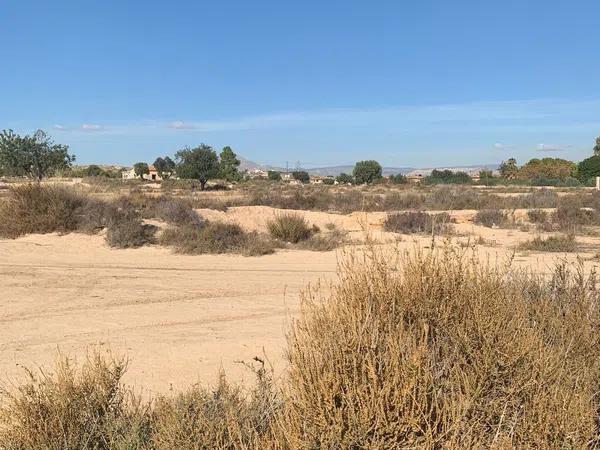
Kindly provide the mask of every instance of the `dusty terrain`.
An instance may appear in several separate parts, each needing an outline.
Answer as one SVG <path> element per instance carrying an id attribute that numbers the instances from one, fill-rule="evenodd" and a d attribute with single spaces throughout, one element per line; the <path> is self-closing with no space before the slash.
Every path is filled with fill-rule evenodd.
<path id="1" fill-rule="evenodd" d="M 182 256 L 155 245 L 133 250 L 108 249 L 101 235 L 29 235 L 16 240 L 0 240 L 0 280 L 2 301 L 0 305 L 0 380 L 11 383 L 23 375 L 23 367 L 48 366 L 59 352 L 82 359 L 93 345 L 130 358 L 130 368 L 126 381 L 152 392 L 161 392 L 184 387 L 198 380 L 213 382 L 221 366 L 233 380 L 246 380 L 253 375 L 238 362 L 266 354 L 278 374 L 286 368 L 283 353 L 286 326 L 299 310 L 299 293 L 310 282 L 335 280 L 339 252 L 280 250 L 273 255 L 254 257 L 222 255 Z M 380 230 L 386 213 L 338 215 L 320 212 L 303 212 L 308 221 L 322 227 L 331 222 L 349 232 L 354 241 L 363 241 L 367 230 L 382 245 L 397 245 L 404 248 L 430 246 L 431 238 L 402 236 Z M 480 227 L 472 224 L 473 211 L 452 212 L 457 221 L 455 241 L 469 244 L 482 237 L 484 244 L 475 246 L 484 258 L 505 260 L 517 243 L 533 236 L 531 232 Z M 238 223 L 248 230 L 264 231 L 265 221 L 277 212 L 269 207 L 238 207 L 227 211 L 199 210 L 203 216 Z M 514 264 L 547 273 L 561 254 L 516 252 Z M 594 256 L 600 247 L 600 237 L 577 237 L 585 248 L 581 255 L 588 270 L 597 263 Z M 577 253 L 565 257 L 575 262 Z"/>

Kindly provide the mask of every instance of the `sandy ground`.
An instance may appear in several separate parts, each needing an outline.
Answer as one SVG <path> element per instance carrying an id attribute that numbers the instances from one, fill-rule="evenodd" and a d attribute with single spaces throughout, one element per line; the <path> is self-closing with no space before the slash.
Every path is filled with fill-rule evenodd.
<path id="1" fill-rule="evenodd" d="M 23 367 L 50 366 L 57 352 L 82 359 L 93 345 L 130 358 L 130 367 L 126 381 L 152 393 L 184 388 L 195 381 L 212 382 L 222 366 L 229 378 L 239 381 L 249 380 L 253 375 L 238 362 L 267 354 L 277 374 L 286 370 L 283 355 L 286 330 L 291 319 L 299 313 L 299 293 L 310 282 L 335 280 L 339 253 L 281 250 L 273 255 L 252 258 L 228 255 L 183 256 L 155 245 L 133 250 L 116 250 L 106 247 L 102 236 L 63 235 L 29 235 L 16 240 L 0 240 L 0 381 L 12 383 L 24 375 Z M 400 236 L 380 230 L 386 213 L 338 215 L 319 212 L 304 212 L 308 221 L 322 227 L 331 222 L 350 232 L 356 240 L 363 239 L 365 229 L 379 240 L 406 248 L 429 245 L 432 241 L 425 237 Z M 505 259 L 510 249 L 534 234 L 515 230 L 491 229 L 472 225 L 473 211 L 454 212 L 458 236 L 453 239 L 465 244 L 481 237 L 485 243 L 478 250 L 491 259 Z M 204 217 L 238 223 L 248 230 L 264 231 L 266 221 L 278 212 L 268 207 L 230 208 L 227 212 L 199 210 Z M 566 255 L 516 252 L 515 264 L 540 272 L 548 272 L 557 259 Z M 598 263 L 593 257 L 600 247 L 600 237 L 577 238 L 584 244 L 583 259 L 588 270 Z M 565 256 L 570 261 L 575 261 L 577 254 Z"/>

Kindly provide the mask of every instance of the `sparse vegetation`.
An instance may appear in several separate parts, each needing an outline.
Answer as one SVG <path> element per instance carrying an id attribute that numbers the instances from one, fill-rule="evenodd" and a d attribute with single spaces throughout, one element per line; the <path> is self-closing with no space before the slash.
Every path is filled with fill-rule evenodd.
<path id="1" fill-rule="evenodd" d="M 547 211 L 540 209 L 531 209 L 527 211 L 528 218 L 531 223 L 540 224 L 542 224 L 548 220 L 548 215 Z"/>
<path id="2" fill-rule="evenodd" d="M 522 250 L 546 252 L 573 252 L 577 251 L 577 243 L 574 236 L 570 234 L 571 235 L 560 235 L 550 236 L 546 238 L 538 237 L 520 244 L 519 248 Z"/>
<path id="3" fill-rule="evenodd" d="M 487 227 L 501 227 L 505 226 L 508 222 L 508 216 L 504 211 L 496 209 L 484 209 L 477 212 L 474 217 L 473 222 Z"/>
<path id="4" fill-rule="evenodd" d="M 60 362 L 55 374 L 31 374 L 27 384 L 4 391 L 0 401 L 0 448 L 15 449 L 61 448 L 96 449 L 281 448 L 596 448 L 600 445 L 598 381 L 600 377 L 600 299 L 595 279 L 584 274 L 580 266 L 573 269 L 561 263 L 550 278 L 489 266 L 462 250 L 449 247 L 437 251 L 387 254 L 373 250 L 342 260 L 339 283 L 331 289 L 306 291 L 302 317 L 292 325 L 287 344 L 288 371 L 277 386 L 259 361 L 256 386 L 247 393 L 221 379 L 212 391 L 199 386 L 146 403 L 121 383 L 125 366 L 122 361 L 93 357 L 79 371 L 74 365 Z"/>
<path id="5" fill-rule="evenodd" d="M 84 206 L 86 201 L 84 197 L 72 190 L 58 186 L 42 186 L 38 184 L 26 184 L 11 188 L 4 202 L 0 204 L 0 237 L 15 238 L 26 234 L 37 233 L 49 233 L 53 232 L 68 233 L 76 230 L 78 226 L 78 210 Z"/>
<path id="6" fill-rule="evenodd" d="M 431 214 L 423 212 L 402 212 L 388 215 L 383 225 L 385 231 L 410 234 L 414 233 L 445 234 L 451 230 L 451 219 L 448 213 L 443 213 Z"/>
<path id="7" fill-rule="evenodd" d="M 282 213 L 275 215 L 274 218 L 267 222 L 267 228 L 271 236 L 284 242 L 295 243 L 308 239 L 312 236 L 313 231 L 306 220 L 302 215 L 294 213 Z"/>
<path id="8" fill-rule="evenodd" d="M 173 246 L 177 252 L 188 254 L 200 254 L 239 253 L 249 256 L 255 256 L 273 253 L 275 248 L 274 244 L 267 239 L 255 233 L 245 233 L 239 225 L 220 222 L 208 222 L 198 226 L 190 225 L 174 228 L 169 228 L 163 231 L 159 241 L 162 245 Z"/>

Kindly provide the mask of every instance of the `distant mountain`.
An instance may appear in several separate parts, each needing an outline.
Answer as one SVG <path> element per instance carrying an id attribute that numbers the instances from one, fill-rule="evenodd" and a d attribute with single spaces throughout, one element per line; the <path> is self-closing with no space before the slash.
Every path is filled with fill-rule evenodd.
<path id="1" fill-rule="evenodd" d="M 497 170 L 498 164 L 494 164 L 483 164 L 464 166 L 417 168 L 411 167 L 384 167 L 382 171 L 384 176 L 395 175 L 395 174 L 414 175 L 420 174 L 424 176 L 428 175 L 434 169 L 442 170 L 463 171 L 472 174 L 476 174 L 482 170 Z M 329 176 L 336 176 L 342 173 L 346 173 L 351 174 L 355 165 L 340 165 L 338 166 L 329 166 L 305 169 L 310 175 Z M 284 171 L 286 169 L 267 165 L 262 165 L 241 157 L 237 157 L 241 160 L 240 170 L 266 170 Z M 295 170 L 290 167 L 290 171 Z"/>

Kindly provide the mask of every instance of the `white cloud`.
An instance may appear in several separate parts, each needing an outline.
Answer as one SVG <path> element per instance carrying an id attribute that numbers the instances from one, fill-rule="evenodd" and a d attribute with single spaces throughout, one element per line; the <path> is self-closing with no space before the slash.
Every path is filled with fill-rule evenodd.
<path id="1" fill-rule="evenodd" d="M 59 124 L 55 124 L 54 126 L 53 124 L 53 129 L 63 131 L 65 130 L 65 127 L 64 126 Z"/>
<path id="2" fill-rule="evenodd" d="M 175 121 L 170 123 L 166 126 L 169 128 L 180 130 L 188 129 L 192 129 L 196 128 L 194 125 L 186 123 L 182 121 Z"/>
<path id="3" fill-rule="evenodd" d="M 537 145 L 537 151 L 544 152 L 549 152 L 562 151 L 567 150 L 573 147 L 573 146 L 569 144 L 563 145 L 558 145 L 546 144 L 542 143 Z"/>
<path id="4" fill-rule="evenodd" d="M 100 131 L 104 128 L 102 126 L 95 124 L 83 124 L 80 128 L 84 131 Z"/>

